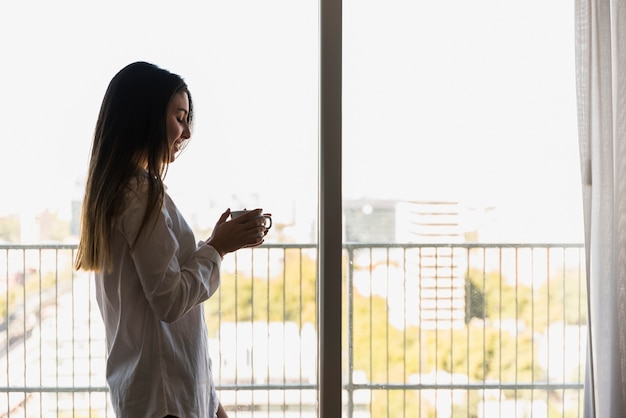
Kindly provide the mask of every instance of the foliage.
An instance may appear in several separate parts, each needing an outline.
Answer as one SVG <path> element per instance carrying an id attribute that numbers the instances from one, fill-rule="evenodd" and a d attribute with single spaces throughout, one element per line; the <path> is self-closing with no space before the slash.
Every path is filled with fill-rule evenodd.
<path id="1" fill-rule="evenodd" d="M 580 272 L 572 270 L 566 270 L 542 285 L 535 300 L 535 321 L 540 323 L 537 325 L 545 327 L 551 323 L 562 321 L 569 325 L 584 325 L 587 323 L 586 306 L 586 294 L 585 281 L 580 278 Z M 574 283 L 579 283 L 581 287 L 571 285 Z"/>
<path id="2" fill-rule="evenodd" d="M 530 327 L 536 332 L 542 332 L 552 323 L 562 321 L 570 325 L 586 325 L 586 294 L 583 281 L 579 279 L 580 272 L 576 270 L 568 270 L 555 274 L 547 280 L 534 286 L 520 284 L 512 285 L 508 283 L 497 273 L 490 273 L 484 274 L 480 271 L 471 270 L 467 278 L 469 290 L 466 302 L 469 306 L 468 313 L 468 322 L 472 318 L 486 319 L 487 324 L 496 324 L 509 320 L 513 320 L 519 323 L 523 328 Z M 581 283 L 580 286 L 573 286 L 574 283 Z"/>
<path id="3" fill-rule="evenodd" d="M 21 233 L 20 226 L 20 220 L 18 215 L 13 215 L 0 218 L 0 241 L 13 242 L 19 242 Z"/>
<path id="4" fill-rule="evenodd" d="M 39 231 L 42 240 L 47 241 L 63 242 L 71 233 L 71 224 L 69 220 L 60 219 L 56 212 L 50 212 L 46 210 L 38 215 Z M 0 218 L 0 241 L 5 241 L 18 244 L 21 240 L 21 221 L 19 215 L 13 215 Z"/>
<path id="5" fill-rule="evenodd" d="M 50 215 L 50 225 L 48 233 L 49 233 L 48 239 L 52 241 L 58 242 L 62 242 L 65 238 L 71 235 L 71 221 L 67 220 L 60 219 L 56 213 Z"/>
<path id="6" fill-rule="evenodd" d="M 583 296 L 578 289 L 566 286 L 569 280 L 576 279 L 571 272 L 557 276 L 534 286 L 525 285 L 523 281 L 512 282 L 498 273 L 471 270 L 466 277 L 466 303 L 468 316 L 464 327 L 443 329 L 421 329 L 417 326 L 395 327 L 390 322 L 387 298 L 353 292 L 352 341 L 346 341 L 348 333 L 344 333 L 344 353 L 350 343 L 353 355 L 353 370 L 365 371 L 368 382 L 383 386 L 382 390 L 373 390 L 371 409 L 373 416 L 402 416 L 402 412 L 422 410 L 423 417 L 433 413 L 433 407 L 418 391 L 384 390 L 385 385 L 409 383 L 416 376 L 437 372 L 465 375 L 473 382 L 493 381 L 507 383 L 538 381 L 545 378 L 537 360 L 536 335 L 543 333 L 549 322 L 565 319 L 569 323 L 584 324 L 580 309 L 573 308 Z M 267 277 L 251 277 L 224 275 L 218 298 L 212 298 L 206 306 L 209 318 L 219 316 L 221 321 L 294 321 L 299 324 L 316 322 L 316 288 L 317 268 L 315 259 L 305 256 L 300 249 L 285 249 L 284 254 L 284 270 Z M 480 396 L 470 390 L 468 399 L 453 408 L 456 415 L 460 410 L 464 416 L 476 416 Z M 502 396 L 515 396 L 519 399 L 529 396 L 530 391 L 518 391 Z M 209 327 L 214 331 L 220 322 L 209 319 Z M 348 326 L 347 317 L 344 312 L 344 330 Z M 344 307 L 346 302 L 347 292 L 344 292 Z"/>
<path id="7" fill-rule="evenodd" d="M 315 323 L 316 317 L 316 267 L 315 260 L 302 255 L 300 249 L 285 249 L 284 254 L 284 270 L 273 277 L 246 277 L 241 275 L 223 274 L 218 297 L 210 299 L 205 305 L 210 332 L 214 333 L 221 322 L 228 321 L 232 322 L 241 321 L 293 321 L 300 324 L 308 322 Z M 210 318 L 220 318 L 219 322 Z"/>

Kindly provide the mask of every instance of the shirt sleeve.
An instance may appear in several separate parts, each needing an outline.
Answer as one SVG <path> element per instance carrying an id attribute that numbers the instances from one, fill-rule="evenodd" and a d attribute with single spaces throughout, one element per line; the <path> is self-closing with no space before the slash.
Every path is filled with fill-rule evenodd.
<path id="1" fill-rule="evenodd" d="M 156 317 L 165 322 L 173 322 L 185 315 L 189 310 L 206 300 L 217 290 L 220 282 L 220 273 L 221 257 L 214 248 L 204 243 L 196 244 L 192 231 L 167 194 L 166 199 L 155 219 L 150 220 L 139 237 L 131 254 L 145 297 L 153 310 Z M 145 204 L 142 198 L 146 193 L 131 193 L 128 204 L 120 220 L 121 231 L 130 246 L 134 241 L 144 214 Z"/>

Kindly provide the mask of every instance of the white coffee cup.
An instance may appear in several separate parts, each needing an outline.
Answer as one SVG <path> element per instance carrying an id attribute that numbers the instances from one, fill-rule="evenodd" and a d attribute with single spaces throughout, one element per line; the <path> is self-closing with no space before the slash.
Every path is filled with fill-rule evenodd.
<path id="1" fill-rule="evenodd" d="M 272 221 L 271 214 L 265 213 L 263 213 L 259 216 L 264 218 L 265 222 L 264 226 L 268 231 L 272 226 Z M 245 209 L 243 210 L 231 211 L 230 214 L 231 215 L 231 219 L 235 219 L 243 215 L 252 211 L 253 210 L 249 210 Z"/>

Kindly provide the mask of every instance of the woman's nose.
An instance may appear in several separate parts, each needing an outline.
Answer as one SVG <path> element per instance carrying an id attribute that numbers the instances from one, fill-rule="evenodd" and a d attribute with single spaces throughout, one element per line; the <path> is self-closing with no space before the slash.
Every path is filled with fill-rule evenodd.
<path id="1" fill-rule="evenodd" d="M 186 125 L 185 128 L 184 128 L 181 136 L 185 139 L 189 139 L 191 136 L 190 128 L 189 125 Z"/>

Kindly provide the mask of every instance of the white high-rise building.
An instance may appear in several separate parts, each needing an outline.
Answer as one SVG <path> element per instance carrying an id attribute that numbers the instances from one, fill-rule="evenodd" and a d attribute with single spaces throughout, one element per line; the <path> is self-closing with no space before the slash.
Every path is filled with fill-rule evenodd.
<path id="1" fill-rule="evenodd" d="M 412 283 L 407 290 L 412 293 L 406 295 L 407 301 L 412 301 L 413 313 L 410 322 L 423 328 L 459 328 L 465 325 L 466 307 L 466 289 L 465 276 L 467 269 L 467 257 L 463 251 L 445 246 L 465 242 L 464 219 L 464 210 L 462 205 L 453 201 L 434 200 L 432 201 L 409 201 L 399 202 L 396 207 L 396 239 L 401 243 L 433 244 L 433 246 L 422 247 L 406 252 L 407 283 Z"/>

